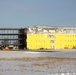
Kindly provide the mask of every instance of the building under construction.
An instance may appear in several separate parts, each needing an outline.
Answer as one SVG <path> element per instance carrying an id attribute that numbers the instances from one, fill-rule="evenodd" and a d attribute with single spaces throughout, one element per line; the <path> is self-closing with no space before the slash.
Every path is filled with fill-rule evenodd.
<path id="1" fill-rule="evenodd" d="M 0 28 L 0 49 L 2 49 L 6 47 L 10 48 L 11 49 L 25 49 L 23 48 L 27 49 L 27 45 L 26 41 L 27 35 L 26 37 L 27 29 L 28 28 Z"/>
<path id="2" fill-rule="evenodd" d="M 32 27 L 28 27 L 27 38 L 27 48 L 33 50 L 44 49 L 42 50 L 53 49 L 57 49 L 61 50 L 66 49 L 75 49 L 76 47 L 76 27 L 61 27 L 47 26 L 30 26 Z"/>
<path id="3" fill-rule="evenodd" d="M 55 49 L 60 49 L 58 50 L 67 49 L 76 49 L 76 27 L 60 27 L 44 26 L 29 26 L 31 27 L 23 28 L 0 28 L 0 49 L 6 48 L 7 50 L 7 48 L 15 50 L 15 49 L 22 50 L 20 49 L 33 50 L 37 50 L 42 49 L 40 50 L 44 49 L 42 50 Z"/>

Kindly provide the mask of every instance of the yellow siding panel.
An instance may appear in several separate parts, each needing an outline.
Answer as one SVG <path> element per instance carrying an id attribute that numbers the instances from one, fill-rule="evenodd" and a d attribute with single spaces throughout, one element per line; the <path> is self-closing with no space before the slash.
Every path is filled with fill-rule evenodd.
<path id="1" fill-rule="evenodd" d="M 60 33 L 48 34 L 50 33 L 46 34 L 39 34 L 41 33 L 33 34 L 29 34 L 28 32 L 27 37 L 27 48 L 30 49 L 41 49 L 39 48 L 47 49 L 51 49 L 52 45 L 54 48 L 55 49 L 60 49 L 73 48 L 73 46 L 76 46 L 76 34 L 66 34 Z M 53 35 L 55 37 L 48 37 L 49 35 Z M 50 41 L 55 41 L 53 43 Z"/>

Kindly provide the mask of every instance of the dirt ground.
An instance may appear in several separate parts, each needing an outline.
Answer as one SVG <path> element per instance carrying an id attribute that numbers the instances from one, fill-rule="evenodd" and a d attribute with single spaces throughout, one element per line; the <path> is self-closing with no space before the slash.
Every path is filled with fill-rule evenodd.
<path id="1" fill-rule="evenodd" d="M 76 75 L 76 56 L 74 56 L 76 51 L 68 52 L 63 51 L 61 52 L 32 52 L 18 51 L 20 52 L 16 51 L 12 51 L 14 52 L 8 51 L 1 51 L 0 54 L 0 75 Z"/>
<path id="2" fill-rule="evenodd" d="M 68 73 L 73 74 L 74 72 L 74 75 L 76 75 L 76 59 L 74 58 L 75 59 L 71 58 L 57 58 L 45 57 L 47 58 L 41 57 L 24 57 L 22 58 L 7 58 L 3 59 L 5 58 L 1 59 L 0 57 L 0 75 L 49 75 L 53 74 L 53 75 L 57 73 L 59 75 L 60 74 L 61 75 L 61 73 L 67 74 Z"/>

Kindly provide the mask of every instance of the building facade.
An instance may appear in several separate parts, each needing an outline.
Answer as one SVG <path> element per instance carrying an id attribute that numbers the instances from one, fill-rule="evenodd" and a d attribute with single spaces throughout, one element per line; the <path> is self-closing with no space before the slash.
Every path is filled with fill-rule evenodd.
<path id="1" fill-rule="evenodd" d="M 26 48 L 27 50 L 27 45 L 26 40 L 27 36 L 26 38 L 27 34 L 27 28 L 0 28 L 0 49 L 7 49 L 5 48 L 14 49 L 22 49 Z"/>
<path id="2" fill-rule="evenodd" d="M 74 27 L 58 27 L 44 26 L 31 26 L 33 27 L 28 27 L 27 36 L 27 49 L 35 50 L 42 49 L 62 49 L 60 50 L 65 49 L 69 49 L 76 48 L 76 28 Z"/>

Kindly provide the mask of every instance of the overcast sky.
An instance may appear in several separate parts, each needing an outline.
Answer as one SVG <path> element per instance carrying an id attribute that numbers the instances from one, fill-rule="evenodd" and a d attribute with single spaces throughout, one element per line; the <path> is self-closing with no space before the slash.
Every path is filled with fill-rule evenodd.
<path id="1" fill-rule="evenodd" d="M 17 28 L 30 26 L 35 25 L 44 25 L 59 26 L 76 26 L 76 0 L 0 0 L 0 27 L 2 28 L 11 27 L 15 28 L 15 27 Z"/>

